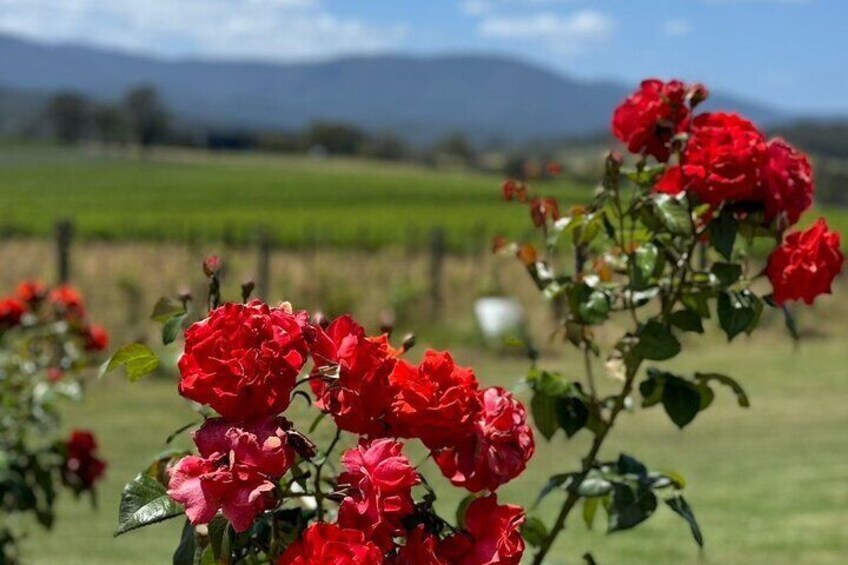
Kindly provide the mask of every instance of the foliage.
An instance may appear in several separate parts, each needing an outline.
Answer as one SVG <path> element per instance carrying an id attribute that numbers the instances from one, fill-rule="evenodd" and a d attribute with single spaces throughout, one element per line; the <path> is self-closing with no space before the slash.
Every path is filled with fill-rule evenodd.
<path id="1" fill-rule="evenodd" d="M 593 438 L 580 470 L 555 474 L 541 492 L 540 499 L 561 490 L 566 497 L 552 526 L 532 516 L 526 539 L 537 548 L 533 564 L 543 563 L 573 510 L 582 502 L 585 523 L 591 528 L 599 508 L 606 511 L 608 532 L 632 529 L 652 516 L 661 497 L 669 509 L 686 521 L 697 544 L 705 542 L 692 508 L 682 495 L 686 482 L 676 474 L 653 472 L 632 456 L 622 455 L 614 462 L 599 461 L 602 446 L 638 389 L 644 409 L 661 405 L 675 426 L 684 428 L 713 404 L 716 386 L 729 388 L 743 408 L 751 401 L 734 377 L 712 372 L 678 375 L 647 363 L 669 361 L 682 353 L 685 333 L 703 334 L 705 323 L 717 323 L 729 341 L 755 330 L 765 307 L 783 307 L 789 301 L 803 299 L 808 303 L 826 292 L 844 264 L 838 236 L 821 221 L 809 231 L 783 235 L 811 205 L 813 186 L 806 157 L 781 140 L 767 141 L 750 122 L 732 114 L 693 114 L 708 92 L 703 86 L 648 80 L 615 111 L 613 132 L 637 158 L 632 168 L 614 153 L 607 156 L 604 180 L 592 203 L 561 215 L 557 200 L 535 196 L 527 185 L 510 179 L 503 187 L 505 199 L 527 205 L 532 221 L 545 239 L 545 256 L 530 245 L 497 240 L 495 249 L 517 255 L 545 298 L 564 301 L 567 312 L 559 331 L 564 341 L 577 349 L 585 359 L 586 378 L 582 381 L 543 369 L 534 362 L 526 381 L 534 394 L 531 405 L 536 425 L 548 441 L 561 429 L 568 439 L 584 430 Z M 622 384 L 618 393 L 601 396 L 592 370 L 594 358 L 603 358 L 610 376 Z M 630 329 L 611 345 L 600 340 L 598 328 L 614 320 L 629 322 Z M 755 239 L 773 248 L 767 271 L 758 271 L 750 259 Z M 754 285 L 765 274 L 774 288 L 774 295 L 761 296 Z M 575 260 L 571 270 L 557 261 L 561 247 L 569 247 Z"/>
<path id="2" fill-rule="evenodd" d="M 61 484 L 77 495 L 89 493 L 94 496 L 93 486 L 102 476 L 105 464 L 96 457 L 97 442 L 89 432 L 75 431 L 67 441 L 58 436 L 61 423 L 59 407 L 63 400 L 81 398 L 84 378 L 95 367 L 100 352 L 107 346 L 107 336 L 101 327 L 87 323 L 82 297 L 72 287 L 60 286 L 49 291 L 38 282 L 25 282 L 20 285 L 15 296 L 0 300 L 0 470 L 0 563 L 17 563 L 21 516 L 30 513 L 42 527 L 51 528 L 54 521 L 54 506 Z"/>

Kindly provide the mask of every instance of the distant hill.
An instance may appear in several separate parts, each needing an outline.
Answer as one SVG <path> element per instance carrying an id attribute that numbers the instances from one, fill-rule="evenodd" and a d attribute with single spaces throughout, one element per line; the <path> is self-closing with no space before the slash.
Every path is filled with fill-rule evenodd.
<path id="1" fill-rule="evenodd" d="M 154 85 L 179 117 L 212 125 L 257 128 L 299 128 L 317 119 L 346 120 L 371 130 L 393 130 L 414 141 L 427 141 L 457 131 L 469 133 L 475 141 L 525 142 L 536 139 L 566 138 L 606 130 L 612 107 L 633 87 L 612 82 L 582 82 L 525 62 L 490 56 L 382 56 L 342 59 L 329 62 L 288 64 L 196 60 L 172 61 L 73 45 L 45 45 L 0 34 L 0 86 L 43 92 L 73 88 L 93 97 L 107 100 L 119 97 L 128 88 L 143 82 Z M 776 123 L 792 118 L 776 110 L 736 98 L 716 95 L 711 106 L 736 110 L 763 124 Z"/>

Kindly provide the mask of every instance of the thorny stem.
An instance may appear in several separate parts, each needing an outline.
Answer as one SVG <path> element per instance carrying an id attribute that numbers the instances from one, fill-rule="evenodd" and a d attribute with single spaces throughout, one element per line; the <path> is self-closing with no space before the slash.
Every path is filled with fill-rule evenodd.
<path id="1" fill-rule="evenodd" d="M 316 465 L 316 474 L 314 484 L 315 493 L 314 494 L 317 506 L 317 518 L 319 522 L 323 521 L 324 513 L 323 503 L 325 498 L 325 494 L 322 490 L 321 486 L 322 474 L 323 469 L 329 458 L 332 452 L 338 443 L 341 437 L 341 429 L 336 429 L 335 435 L 332 441 L 328 447 L 321 462 Z"/>
<path id="2" fill-rule="evenodd" d="M 582 476 L 569 492 L 552 527 L 540 546 L 532 561 L 532 565 L 542 565 L 559 534 L 564 530 L 567 519 L 579 500 L 578 492 L 580 484 L 594 464 L 602 447 L 618 417 L 625 407 L 627 398 L 632 393 L 636 377 L 642 364 L 641 359 L 628 369 L 622 389 L 616 397 L 606 423 L 596 435 L 589 451 L 582 461 L 581 468 Z M 680 300 L 692 258 L 700 236 L 699 230 L 693 230 L 693 242 L 672 271 L 671 277 L 670 300 L 665 300 L 660 315 L 666 322 L 675 304 Z M 587 348 L 584 348 L 585 366 L 588 382 L 594 398 L 594 380 Z M 638 329 L 639 323 L 635 311 L 635 305 L 632 300 L 627 300 L 626 304 Z M 623 234 L 623 219 L 620 213 L 621 205 L 616 192 L 615 204 L 619 213 L 620 225 Z M 629 264 L 633 263 L 632 254 L 628 253 Z M 680 278 L 676 288 L 674 282 L 679 273 Z"/>

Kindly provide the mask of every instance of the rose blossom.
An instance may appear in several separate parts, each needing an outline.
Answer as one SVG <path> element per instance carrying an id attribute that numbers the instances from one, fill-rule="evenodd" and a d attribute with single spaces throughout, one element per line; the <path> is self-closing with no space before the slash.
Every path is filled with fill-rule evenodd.
<path id="1" fill-rule="evenodd" d="M 277 562 L 277 565 L 380 565 L 384 562 L 383 553 L 378 547 L 371 542 L 366 540 L 365 534 L 359 530 L 342 528 L 335 524 L 319 523 L 314 523 L 307 528 L 300 539 L 290 545 Z"/>
<path id="2" fill-rule="evenodd" d="M 23 302 L 29 304 L 35 304 L 44 298 L 47 292 L 45 287 L 41 282 L 33 280 L 21 282 L 18 286 L 15 293 L 17 298 Z"/>
<path id="3" fill-rule="evenodd" d="M 3 299 L 0 299 L 0 328 L 7 328 L 16 326 L 20 323 L 25 311 L 25 306 L 21 301 L 15 298 L 7 298 Z"/>
<path id="4" fill-rule="evenodd" d="M 364 329 L 348 316 L 343 316 L 333 321 L 325 330 L 314 328 L 314 334 L 309 340 L 315 364 L 310 384 L 317 398 L 316 407 L 330 413 L 340 429 L 357 434 L 377 437 L 386 435 L 388 428 L 386 418 L 391 406 L 391 397 L 389 393 L 388 376 L 396 362 L 384 339 L 366 337 Z M 323 377 L 319 375 L 328 371 L 334 373 Z"/>
<path id="5" fill-rule="evenodd" d="M 208 318 L 192 325 L 185 333 L 185 352 L 178 363 L 181 375 L 179 390 L 184 397 L 210 406 L 223 416 L 232 420 L 257 419 L 278 414 L 288 406 L 296 379 L 307 358 L 307 347 L 302 331 L 307 322 L 306 312 L 292 313 L 289 307 L 270 308 L 259 300 L 254 300 L 245 305 L 227 304 L 213 311 Z"/>
<path id="6" fill-rule="evenodd" d="M 760 194 L 764 204 L 767 224 L 775 223 L 777 228 L 781 230 L 797 223 L 802 213 L 812 206 L 814 188 L 812 168 L 808 158 L 781 138 L 775 138 L 768 143 L 768 159 L 763 169 L 763 183 Z"/>
<path id="7" fill-rule="evenodd" d="M 98 446 L 95 436 L 90 432 L 83 430 L 74 430 L 66 443 L 66 457 L 62 474 L 64 482 L 77 491 L 89 490 L 103 476 L 106 466 L 105 462 L 95 456 Z"/>
<path id="8" fill-rule="evenodd" d="M 724 202 L 744 202 L 757 200 L 761 177 L 761 169 L 766 162 L 768 153 L 765 139 L 753 124 L 735 114 L 717 113 L 701 114 L 693 120 L 690 136 L 682 155 L 680 165 L 668 169 L 655 188 L 660 192 L 675 194 L 684 190 L 696 197 L 699 202 L 717 206 Z"/>
<path id="9" fill-rule="evenodd" d="M 348 494 L 340 505 L 338 522 L 340 526 L 363 531 L 369 539 L 385 550 L 392 549 L 393 537 L 404 534 L 402 520 L 414 511 L 411 488 L 420 483 L 420 477 L 402 452 L 402 443 L 389 439 L 381 439 L 369 443 L 363 442 L 356 448 L 346 451 L 342 457 L 342 463 L 346 470 L 338 479 L 340 488 Z"/>
<path id="10" fill-rule="evenodd" d="M 807 231 L 789 234 L 782 243 L 769 256 L 766 273 L 773 286 L 775 303 L 781 305 L 790 300 L 803 300 L 808 304 L 812 304 L 817 296 L 831 292 L 832 282 L 842 269 L 844 257 L 840 249 L 840 233 L 830 232 L 823 218 Z"/>
<path id="11" fill-rule="evenodd" d="M 483 564 L 518 565 L 525 549 L 525 544 L 519 529 L 525 520 L 523 511 L 520 507 L 512 505 L 498 506 L 496 494 L 473 500 L 467 509 L 465 519 L 466 524 L 465 531 L 459 532 L 444 540 L 440 552 L 451 565 L 479 565 Z"/>
<path id="12" fill-rule="evenodd" d="M 105 350 L 109 342 L 109 335 L 100 325 L 92 324 L 85 328 L 83 335 L 84 341 L 84 346 L 87 351 L 101 351 Z"/>
<path id="13" fill-rule="evenodd" d="M 85 315 L 85 308 L 83 299 L 78 290 L 69 285 L 63 285 L 52 289 L 48 295 L 48 300 L 61 315 L 76 318 L 83 318 Z"/>
<path id="14" fill-rule="evenodd" d="M 612 121 L 612 130 L 615 137 L 625 143 L 631 153 L 651 155 L 661 162 L 669 160 L 671 139 L 685 128 L 689 117 L 689 109 L 686 104 L 687 90 L 685 84 L 678 80 L 673 80 L 667 83 L 654 79 L 642 81 L 639 89 L 616 108 Z"/>
<path id="15" fill-rule="evenodd" d="M 488 490 L 492 492 L 524 471 L 527 461 L 532 457 L 535 447 L 532 429 L 528 426 L 525 407 L 509 392 L 498 386 L 482 390 L 479 395 L 483 406 L 483 412 L 475 423 L 475 433 L 459 445 L 435 453 L 434 458 L 444 475 L 456 486 L 464 487 L 473 492 Z"/>
<path id="16" fill-rule="evenodd" d="M 388 380 L 396 392 L 392 406 L 392 426 L 399 437 L 419 438 L 431 450 L 451 445 L 474 432 L 474 424 L 482 409 L 477 393 L 478 384 L 472 370 L 457 366 L 449 353 L 428 350 L 420 364 L 415 366 L 405 361 L 398 361 Z"/>
<path id="17" fill-rule="evenodd" d="M 255 517 L 276 504 L 273 494 L 276 480 L 283 476 L 294 463 L 295 453 L 289 441 L 288 432 L 291 425 L 283 417 L 255 423 L 235 425 L 222 419 L 209 419 L 193 436 L 201 456 L 184 456 L 170 471 L 168 495 L 185 506 L 186 514 L 193 525 L 210 523 L 220 509 L 238 533 L 249 529 Z"/>
<path id="18" fill-rule="evenodd" d="M 423 525 L 421 525 L 408 534 L 405 545 L 400 548 L 395 556 L 388 561 L 393 565 L 451 565 L 439 555 L 439 546 L 440 542 L 437 537 L 428 533 Z"/>

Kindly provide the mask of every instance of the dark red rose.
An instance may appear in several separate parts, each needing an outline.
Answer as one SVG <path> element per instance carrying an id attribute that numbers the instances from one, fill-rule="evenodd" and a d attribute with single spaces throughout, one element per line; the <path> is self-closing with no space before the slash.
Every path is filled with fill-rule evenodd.
<path id="1" fill-rule="evenodd" d="M 496 494 L 485 497 L 477 499 L 470 504 L 466 512 L 465 519 L 466 525 L 465 530 L 452 535 L 443 542 L 440 553 L 451 565 L 518 565 L 525 549 L 525 544 L 519 529 L 526 519 L 521 507 L 510 505 L 498 506 Z"/>
<path id="2" fill-rule="evenodd" d="M 383 553 L 376 545 L 366 540 L 365 535 L 361 531 L 352 529 L 344 529 L 335 524 L 315 523 L 308 527 L 299 540 L 289 546 L 277 562 L 277 565 L 381 565 L 384 561 Z"/>
<path id="3" fill-rule="evenodd" d="M 830 232 L 823 217 L 813 227 L 806 231 L 789 234 L 781 244 L 769 256 L 766 273 L 772 284 L 775 302 L 780 305 L 793 300 L 803 300 L 808 304 L 812 304 L 817 296 L 830 293 L 832 282 L 841 271 L 844 263 L 844 256 L 840 249 L 840 233 Z"/>
<path id="4" fill-rule="evenodd" d="M 560 218 L 558 203 L 556 199 L 548 197 L 549 198 L 534 198 L 530 206 L 531 219 L 536 227 L 542 227 L 550 220 L 552 223 Z"/>
<path id="5" fill-rule="evenodd" d="M 184 505 L 187 516 L 192 524 L 207 524 L 221 510 L 237 532 L 247 531 L 258 515 L 276 505 L 274 494 L 276 481 L 285 474 L 295 461 L 295 453 L 289 442 L 288 433 L 291 424 L 281 417 L 256 423 L 235 425 L 222 419 L 209 419 L 193 436 L 201 456 L 184 457 L 171 469 L 168 494 L 176 501 Z"/>
<path id="6" fill-rule="evenodd" d="M 19 300 L 30 305 L 35 304 L 44 299 L 47 293 L 46 287 L 41 282 L 33 280 L 20 282 L 16 290 L 16 295 Z"/>
<path id="7" fill-rule="evenodd" d="M 684 190 L 697 198 L 698 202 L 717 206 L 724 202 L 745 202 L 758 200 L 762 169 L 767 160 L 768 151 L 765 139 L 753 124 L 735 114 L 716 113 L 700 115 L 693 120 L 690 136 L 682 155 L 679 167 L 671 167 L 657 185 L 657 191 L 673 194 Z"/>
<path id="8" fill-rule="evenodd" d="M 528 424 L 524 406 L 509 392 L 499 387 L 492 387 L 479 392 L 483 408 L 481 416 L 475 423 L 475 433 L 465 441 L 456 446 L 435 453 L 434 458 L 443 473 L 454 485 L 466 488 L 473 492 L 488 490 L 492 492 L 522 473 L 535 450 L 533 432 Z"/>
<path id="9" fill-rule="evenodd" d="M 449 353 L 428 350 L 418 367 L 402 360 L 398 361 L 390 377 L 390 384 L 396 392 L 392 406 L 391 423 L 393 431 L 400 437 L 419 438 L 429 449 L 436 449 L 454 444 L 473 433 L 475 423 L 483 409 L 477 396 L 478 383 L 472 370 L 457 366 Z"/>
<path id="10" fill-rule="evenodd" d="M 388 552 L 393 546 L 393 538 L 405 532 L 402 520 L 414 511 L 412 487 L 420 483 L 420 477 L 402 451 L 402 443 L 389 439 L 380 439 L 370 443 L 362 442 L 358 447 L 345 452 L 341 460 L 346 470 L 338 478 L 340 489 L 347 494 L 340 506 L 338 521 L 340 526 L 364 531 L 367 538 Z"/>
<path id="11" fill-rule="evenodd" d="M 94 436 L 91 432 L 83 430 L 74 430 L 66 443 L 66 457 L 62 474 L 64 482 L 73 489 L 78 492 L 91 489 L 94 485 L 103 475 L 107 464 L 96 456 L 98 445 Z"/>
<path id="12" fill-rule="evenodd" d="M 612 131 L 617 138 L 626 144 L 629 151 L 633 153 L 650 155 L 662 162 L 668 161 L 670 154 L 670 142 L 674 136 L 684 130 L 688 122 L 689 110 L 686 104 L 687 96 L 687 88 L 681 81 L 673 80 L 667 83 L 654 79 L 642 81 L 640 88 L 615 109 L 612 124 Z"/>
<path id="13" fill-rule="evenodd" d="M 83 299 L 78 290 L 71 286 L 67 285 L 63 285 L 52 289 L 48 295 L 48 300 L 54 307 L 61 316 L 76 318 L 83 318 L 85 315 L 85 308 Z"/>
<path id="14" fill-rule="evenodd" d="M 0 299 L 0 328 L 8 328 L 16 326 L 20 323 L 25 311 L 25 304 L 16 298 L 6 298 L 4 299 Z"/>
<path id="15" fill-rule="evenodd" d="M 807 157 L 782 139 L 777 137 L 768 143 L 768 157 L 762 172 L 763 180 L 760 197 L 764 203 L 767 224 L 774 224 L 779 231 L 797 223 L 802 213 L 811 207 L 813 200 L 814 187 L 812 167 Z"/>
<path id="16" fill-rule="evenodd" d="M 324 331 L 319 327 L 310 329 L 309 343 L 315 365 L 310 384 L 317 398 L 316 406 L 332 415 L 339 428 L 356 434 L 375 437 L 386 436 L 388 431 L 387 416 L 391 407 L 391 395 L 389 391 L 388 376 L 396 361 L 385 339 L 366 337 L 364 330 L 349 315 L 335 319 Z"/>
<path id="17" fill-rule="evenodd" d="M 223 263 L 220 257 L 216 255 L 211 255 L 204 258 L 202 266 L 204 274 L 208 277 L 218 275 L 222 268 Z"/>
<path id="18" fill-rule="evenodd" d="M 109 341 L 108 333 L 100 326 L 95 324 L 91 324 L 84 330 L 85 350 L 95 352 L 102 351 L 107 348 Z"/>
<path id="19" fill-rule="evenodd" d="M 306 361 L 308 352 L 302 330 L 308 321 L 306 312 L 292 313 L 288 305 L 272 309 L 260 301 L 254 300 L 245 305 L 227 304 L 213 311 L 208 318 L 192 325 L 185 333 L 185 352 L 178 363 L 181 375 L 179 390 L 184 397 L 210 406 L 227 419 L 234 420 L 260 419 L 278 414 L 288 406 L 296 378 Z"/>
<path id="20" fill-rule="evenodd" d="M 408 535 L 405 545 L 398 549 L 398 553 L 387 561 L 392 565 L 450 565 L 450 563 L 442 558 L 439 554 L 439 539 L 427 532 L 424 526 L 419 526 Z"/>

